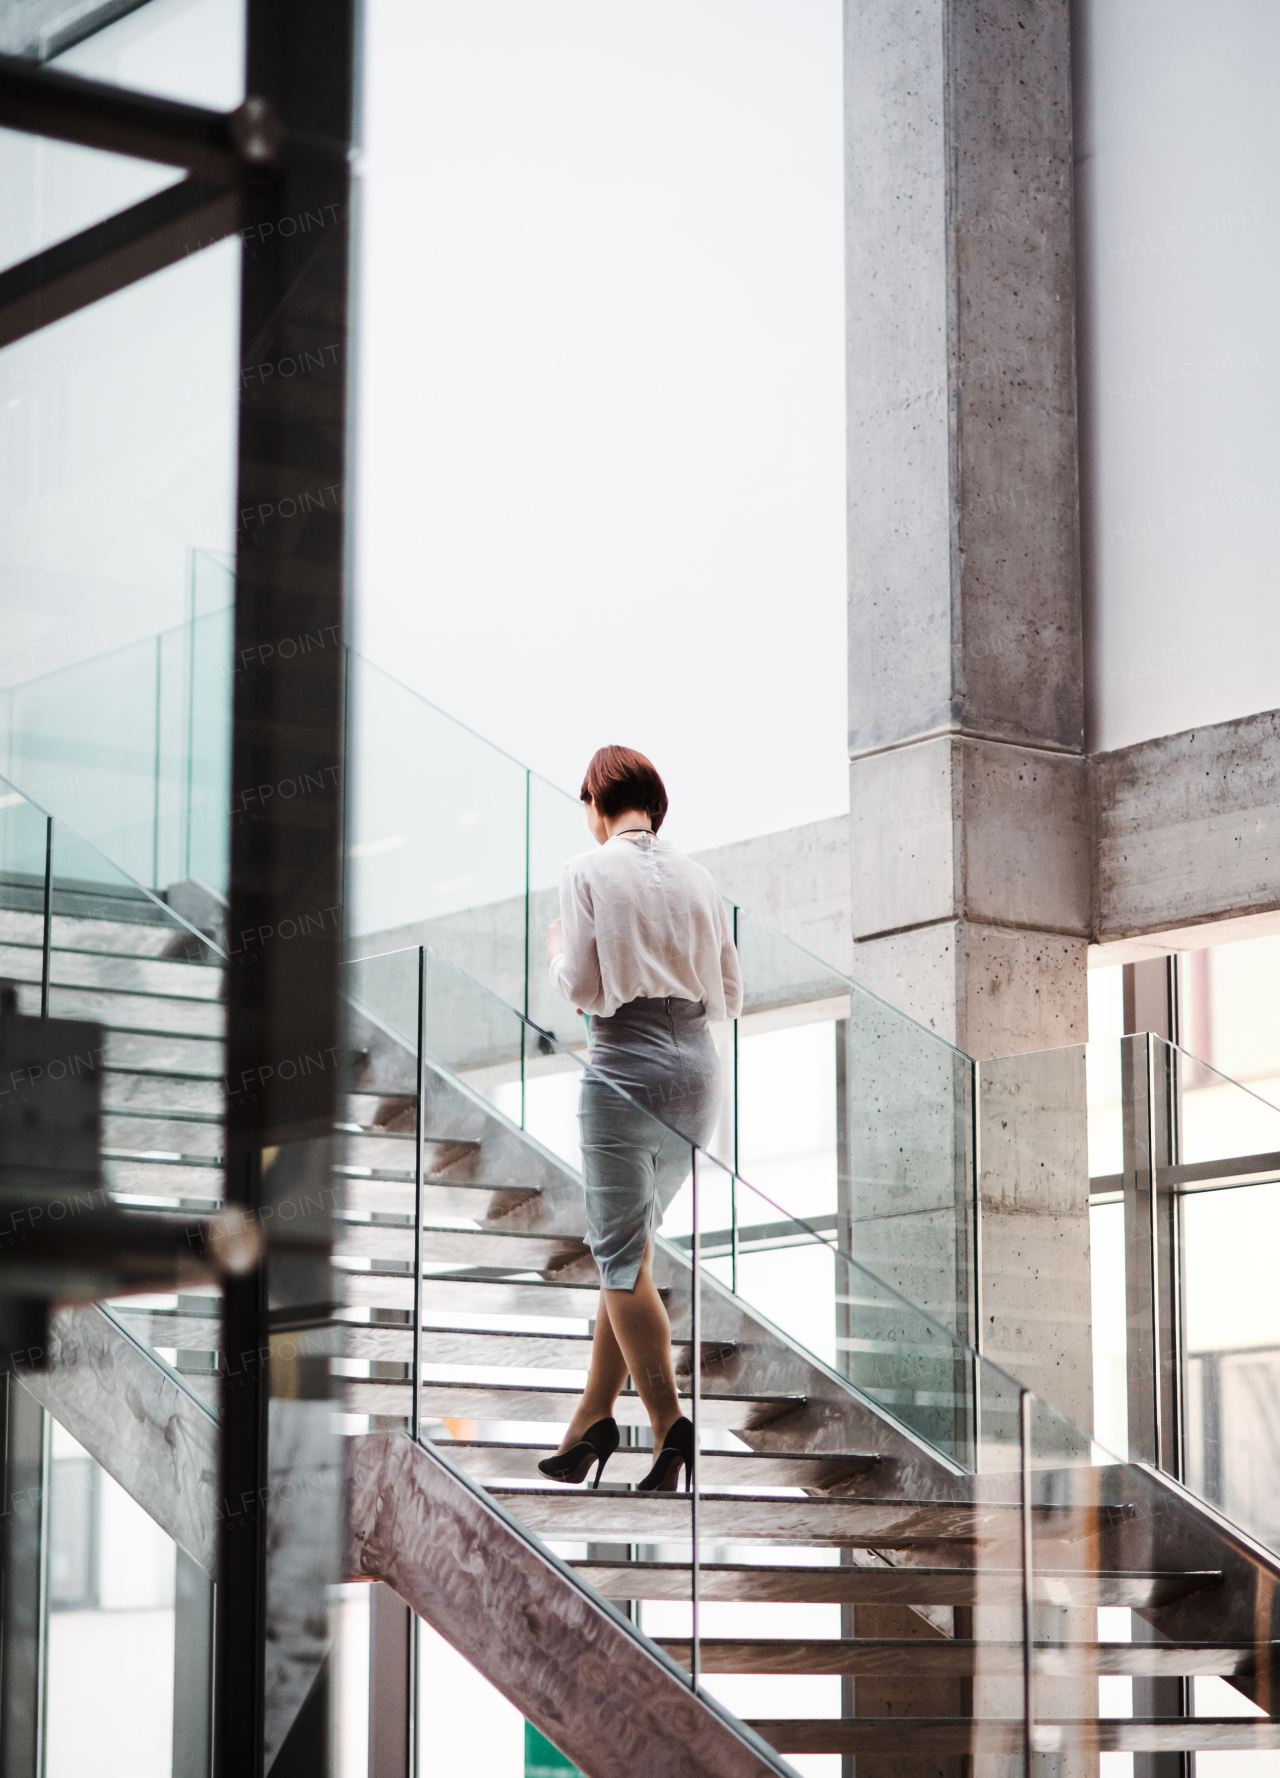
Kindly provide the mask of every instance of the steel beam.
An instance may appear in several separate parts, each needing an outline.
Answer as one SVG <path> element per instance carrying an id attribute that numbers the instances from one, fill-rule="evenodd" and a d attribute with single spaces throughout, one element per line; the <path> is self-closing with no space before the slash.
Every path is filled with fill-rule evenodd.
<path id="1" fill-rule="evenodd" d="M 0 347 L 6 346 L 128 286 L 235 232 L 239 224 L 239 192 L 192 176 L 0 273 Z"/>
<path id="2" fill-rule="evenodd" d="M 242 163 L 231 115 L 166 98 L 137 92 L 52 69 L 33 67 L 28 61 L 0 55 L 0 126 L 89 148 L 180 167 L 204 179 L 225 183 L 237 178 Z"/>
<path id="3" fill-rule="evenodd" d="M 303 918 L 342 905 L 344 674 L 349 352 L 350 172 L 355 42 L 354 0 L 248 0 L 246 103 L 306 150 L 289 154 L 244 187 L 240 363 L 258 368 L 242 393 L 239 440 L 231 785 L 230 932 L 251 931 L 260 939 L 227 978 L 227 1196 L 263 1223 L 269 1246 L 262 1268 L 224 1291 L 223 1349 L 236 1368 L 222 1392 L 221 1492 L 244 1507 L 225 1518 L 220 1550 L 213 1767 L 219 1778 L 255 1778 L 273 1766 L 322 1778 L 331 1765 L 324 1631 L 327 1591 L 340 1569 L 340 1454 L 332 1420 L 332 1343 L 313 1331 L 330 1319 L 335 1295 L 331 1262 L 336 1197 L 334 1126 L 341 1115 L 344 1068 L 339 1002 L 342 921 Z M 312 1638 L 307 1663 L 285 1667 L 275 1653 L 306 1633 Z M 306 1498 L 306 1521 L 280 1513 L 286 1501 Z M 316 362 L 312 375 L 289 375 L 308 351 Z"/>

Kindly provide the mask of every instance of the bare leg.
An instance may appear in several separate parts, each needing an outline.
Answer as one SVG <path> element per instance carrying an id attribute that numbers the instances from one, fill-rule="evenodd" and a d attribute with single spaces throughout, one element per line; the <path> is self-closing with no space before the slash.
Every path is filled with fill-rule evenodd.
<path id="1" fill-rule="evenodd" d="M 671 1351 L 670 1325 L 666 1309 L 652 1279 L 650 1249 L 647 1245 L 635 1287 L 630 1291 L 602 1290 L 587 1385 L 560 1449 L 565 1450 L 580 1439 L 589 1426 L 611 1414 L 628 1372 L 632 1377 L 652 1424 L 655 1450 L 660 1449 L 669 1428 L 680 1415 Z"/>

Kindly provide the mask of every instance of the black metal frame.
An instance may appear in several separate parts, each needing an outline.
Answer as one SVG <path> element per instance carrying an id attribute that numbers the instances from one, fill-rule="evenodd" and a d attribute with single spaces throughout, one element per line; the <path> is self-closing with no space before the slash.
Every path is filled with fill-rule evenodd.
<path id="1" fill-rule="evenodd" d="M 0 126 L 182 169 L 180 182 L 0 273 L 0 346 L 11 343 L 242 230 L 241 362 L 254 365 L 323 344 L 330 374 L 273 381 L 242 400 L 239 445 L 231 841 L 230 929 L 278 932 L 285 921 L 342 903 L 344 639 L 348 537 L 345 513 L 349 441 L 350 149 L 353 130 L 357 0 L 247 0 L 247 101 L 228 115 L 0 57 Z M 215 1634 L 214 1771 L 232 1778 L 262 1773 L 267 1611 L 268 1410 L 272 1337 L 325 1318 L 331 1307 L 329 1213 L 318 1214 L 285 1246 L 269 1239 L 262 1267 L 224 1289 L 223 1350 L 246 1356 L 235 1388 L 224 1387 L 220 1499 L 245 1505 L 222 1518 Z M 240 1085 L 227 1106 L 227 1198 L 257 1217 L 270 1206 L 278 1152 L 292 1146 L 323 1172 L 343 1086 L 339 997 L 341 922 L 313 922 L 289 943 L 260 944 L 251 963 L 229 972 L 227 1079 Z M 325 1687 L 308 1699 L 273 1768 L 321 1775 L 330 1765 Z M 282 637 L 325 635 L 331 645 L 281 651 Z M 331 1065 L 292 1073 L 280 1064 L 320 1052 Z M 298 1399 L 297 1371 L 280 1389 Z M 297 222 L 320 215 L 319 229 Z"/>

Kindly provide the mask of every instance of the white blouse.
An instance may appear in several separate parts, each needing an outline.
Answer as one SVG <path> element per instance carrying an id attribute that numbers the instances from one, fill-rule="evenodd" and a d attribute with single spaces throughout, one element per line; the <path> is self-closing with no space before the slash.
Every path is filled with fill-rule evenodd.
<path id="1" fill-rule="evenodd" d="M 653 835 L 642 831 L 619 835 L 566 863 L 559 886 L 564 953 L 550 962 L 551 983 L 564 998 L 586 1013 L 606 1017 L 634 998 L 675 997 L 702 1002 L 711 1021 L 737 1017 L 743 1004 L 741 974 L 726 909 L 709 871 Z"/>

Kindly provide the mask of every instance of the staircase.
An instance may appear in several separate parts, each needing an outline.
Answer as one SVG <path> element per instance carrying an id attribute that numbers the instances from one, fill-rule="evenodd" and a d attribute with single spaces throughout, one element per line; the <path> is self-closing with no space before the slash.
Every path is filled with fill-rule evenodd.
<path id="1" fill-rule="evenodd" d="M 371 1428 L 350 1441 L 352 1573 L 386 1578 L 588 1771 L 783 1771 L 776 1754 L 846 1754 L 934 1761 L 1024 1749 L 1024 1533 L 1031 1536 L 1033 1750 L 1154 1751 L 1280 1748 L 1280 1721 L 1143 1715 L 1099 1718 L 1097 1678 L 1124 1674 L 1143 1681 L 1218 1674 L 1268 1713 L 1272 1708 L 1280 1561 L 1168 1478 L 1138 1465 L 1040 1464 L 1023 1514 L 1018 1473 L 969 1474 L 706 1275 L 702 1281 L 700 1539 L 700 1698 L 690 1694 L 691 1501 L 631 1491 L 650 1463 L 646 1415 L 632 1390 L 618 1404 L 626 1439 L 598 1492 L 544 1484 L 535 1469 L 569 1419 L 599 1297 L 576 1174 L 442 1066 L 428 1065 L 421 1107 L 414 1059 L 386 1025 L 357 1006 L 351 1018 L 357 1065 L 343 1120 L 345 1201 L 338 1244 L 346 1406 Z M 106 1162 L 120 1201 L 202 1214 L 221 1200 L 222 956 L 143 897 L 85 890 L 80 908 L 53 917 L 50 1012 L 106 1025 Z M 217 1297 L 197 1293 L 98 1313 L 103 1350 L 121 1348 L 214 1407 L 218 1354 Z M 602 1704 L 574 1673 L 574 1641 L 610 1649 L 608 1669 L 661 1745 L 656 1763 L 603 1746 L 590 1713 Z M 783 1719 L 753 1704 L 733 1717 L 713 1699 L 722 1675 L 741 1701 L 772 1675 L 835 1675 L 843 1683 L 837 1712 Z M 0 912 L 0 973 L 19 982 L 22 1011 L 39 1011 L 42 917 L 14 904 Z M 654 1270 L 670 1309 L 682 1393 L 692 1394 L 692 1276 L 686 1252 L 660 1240 Z M 423 1157 L 418 1411 L 427 1442 L 413 1444 L 415 1191 L 420 1115 Z M 477 1629 L 475 1566 L 503 1551 L 520 1589 L 491 1594 Z M 441 1569 L 464 1547 L 426 1534 L 445 1513 L 465 1543 L 468 1587 L 451 1589 Z M 95 1436 L 82 1382 L 72 1432 L 110 1467 L 109 1432 Z M 559 1694 L 546 1686 L 546 1624 L 568 1625 Z M 1134 1640 L 1098 1640 L 1098 1608 L 1132 1611 Z M 796 1608 L 825 1608 L 824 1633 L 795 1632 Z M 59 1370 L 32 1385 L 61 1418 Z M 710 1736 L 696 1766 L 684 1757 Z"/>

